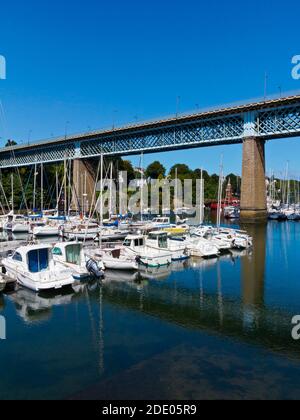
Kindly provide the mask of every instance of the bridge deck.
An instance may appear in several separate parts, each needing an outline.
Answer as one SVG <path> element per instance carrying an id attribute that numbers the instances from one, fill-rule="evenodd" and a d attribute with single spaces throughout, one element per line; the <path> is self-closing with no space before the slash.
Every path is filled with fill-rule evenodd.
<path id="1" fill-rule="evenodd" d="M 26 145 L 21 145 L 0 150 L 0 167 L 4 168 L 31 165 L 35 163 L 47 163 L 63 161 L 65 159 L 77 159 L 97 157 L 102 154 L 107 155 L 129 155 L 190 148 L 210 146 L 224 144 L 237 144 L 242 142 L 245 137 L 257 137 L 267 140 L 296 136 L 300 136 L 300 93 L 285 97 L 218 108 L 154 121 L 150 121 L 107 130 L 95 131 L 50 139 Z"/>

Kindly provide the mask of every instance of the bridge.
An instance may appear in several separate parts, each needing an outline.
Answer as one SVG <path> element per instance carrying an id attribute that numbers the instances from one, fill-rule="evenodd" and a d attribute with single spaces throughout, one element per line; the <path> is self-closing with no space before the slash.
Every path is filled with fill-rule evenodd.
<path id="1" fill-rule="evenodd" d="M 245 220 L 266 219 L 265 156 L 265 142 L 274 139 L 300 136 L 300 94 L 293 94 L 284 97 L 252 102 L 203 111 L 160 120 L 141 123 L 108 130 L 96 131 L 42 141 L 30 144 L 0 149 L 0 168 L 7 168 L 20 167 L 43 163 L 51 163 L 60 162 L 66 159 L 77 162 L 74 168 L 74 183 L 86 161 L 103 155 L 109 157 L 132 155 L 144 153 L 152 153 L 229 144 L 243 144 L 243 167 L 241 204 L 242 210 L 242 216 Z"/>

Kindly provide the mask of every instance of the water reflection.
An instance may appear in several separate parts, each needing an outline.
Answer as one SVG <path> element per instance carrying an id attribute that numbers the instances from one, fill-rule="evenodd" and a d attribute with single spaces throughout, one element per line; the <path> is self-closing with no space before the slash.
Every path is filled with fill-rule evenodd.
<path id="1" fill-rule="evenodd" d="M 17 292 L 13 293 L 8 296 L 10 300 L 14 303 L 16 310 L 17 315 L 27 324 L 41 323 L 50 319 L 52 314 L 52 308 L 56 306 L 67 305 L 72 302 L 72 298 L 75 293 L 74 291 L 67 291 L 63 294 L 50 294 L 35 293 L 27 289 L 20 288 Z"/>
<path id="2" fill-rule="evenodd" d="M 300 358 L 299 344 L 291 339 L 291 318 L 299 311 L 300 284 L 298 275 L 300 224 L 272 224 L 246 227 L 253 237 L 254 247 L 252 251 L 236 251 L 216 259 L 206 260 L 194 259 L 158 269 L 146 270 L 140 273 L 107 272 L 105 281 L 76 285 L 70 290 L 53 294 L 36 294 L 21 288 L 14 292 L 0 297 L 0 309 L 13 323 L 15 314 L 23 324 L 17 328 L 20 339 L 26 340 L 26 326 L 30 325 L 32 332 L 28 358 L 34 362 L 31 346 L 43 339 L 44 328 L 50 328 L 51 347 L 48 352 L 57 353 L 57 336 L 64 343 L 65 353 L 76 356 L 75 365 L 84 360 L 90 360 L 91 366 L 85 382 L 91 382 L 97 378 L 109 377 L 118 371 L 143 361 L 146 357 L 182 343 L 195 345 L 199 337 L 208 345 L 204 333 L 221 339 L 265 350 L 270 355 L 275 352 L 287 360 Z M 69 366 L 68 355 L 60 363 L 60 368 Z M 14 340 L 7 343 L 7 351 L 14 351 Z M 69 393 L 76 392 L 70 384 Z M 215 351 L 213 345 L 209 350 L 211 354 Z M 246 353 L 243 363 L 248 363 Z M 81 372 L 74 372 L 75 378 Z"/>
<path id="3" fill-rule="evenodd" d="M 242 259 L 241 277 L 242 281 L 242 296 L 244 308 L 243 315 L 244 313 L 244 320 L 243 318 L 245 328 L 251 328 L 255 325 L 258 326 L 259 320 L 259 315 L 264 307 L 265 277 L 266 253 L 266 241 L 267 225 L 263 224 L 259 225 L 252 225 L 248 226 L 248 232 L 253 238 L 253 250 L 250 256 L 247 256 Z"/>

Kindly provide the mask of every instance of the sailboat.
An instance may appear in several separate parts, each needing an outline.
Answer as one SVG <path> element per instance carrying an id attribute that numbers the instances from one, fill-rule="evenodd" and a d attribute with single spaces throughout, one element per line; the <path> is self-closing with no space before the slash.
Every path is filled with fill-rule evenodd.
<path id="1" fill-rule="evenodd" d="M 26 220 L 24 216 L 20 215 L 16 215 L 14 212 L 14 177 L 12 173 L 11 176 L 11 193 L 12 197 L 11 200 L 12 206 L 12 210 L 7 217 L 6 223 L 5 221 L 3 225 L 3 230 L 10 232 L 14 234 L 23 233 L 29 233 L 30 229 L 30 225 L 28 221 Z"/>

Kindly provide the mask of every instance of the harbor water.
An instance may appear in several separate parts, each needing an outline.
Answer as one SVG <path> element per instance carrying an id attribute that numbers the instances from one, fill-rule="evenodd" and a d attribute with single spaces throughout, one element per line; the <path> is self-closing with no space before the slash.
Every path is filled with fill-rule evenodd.
<path id="1" fill-rule="evenodd" d="M 186 262 L 174 263 L 171 267 L 144 272 L 140 274 L 108 272 L 104 281 L 81 284 L 72 289 L 50 293 L 37 294 L 21 288 L 0 295 L 0 314 L 6 321 L 6 340 L 0 340 L 0 399 L 246 399 L 260 398 L 271 399 L 300 399 L 300 343 L 292 338 L 292 318 L 300 313 L 300 222 L 269 222 L 268 225 L 247 226 L 247 230 L 254 237 L 254 247 L 251 251 L 233 252 L 213 260 L 192 259 Z"/>

